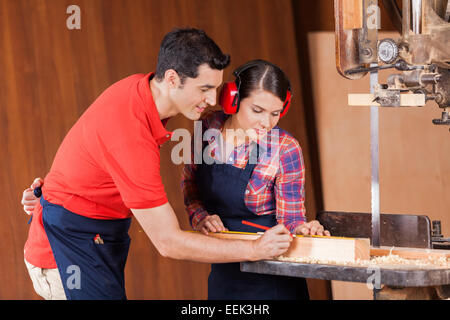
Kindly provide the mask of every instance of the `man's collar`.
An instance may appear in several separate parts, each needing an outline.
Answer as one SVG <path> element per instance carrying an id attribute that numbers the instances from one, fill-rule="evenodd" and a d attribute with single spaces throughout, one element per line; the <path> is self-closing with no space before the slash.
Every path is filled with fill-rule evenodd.
<path id="1" fill-rule="evenodd" d="M 158 144 L 161 145 L 170 139 L 173 133 L 165 129 L 167 122 L 170 118 L 164 119 L 160 119 L 158 111 L 156 105 L 154 101 L 150 87 L 150 81 L 154 74 L 153 72 L 148 74 L 140 80 L 139 85 L 139 90 L 142 95 L 146 108 L 147 117 L 149 121 L 151 131 L 153 136 Z"/>

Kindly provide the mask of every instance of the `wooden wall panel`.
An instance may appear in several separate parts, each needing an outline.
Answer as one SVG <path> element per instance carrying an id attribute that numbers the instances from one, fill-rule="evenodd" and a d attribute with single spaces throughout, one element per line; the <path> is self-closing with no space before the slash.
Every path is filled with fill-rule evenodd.
<path id="1" fill-rule="evenodd" d="M 152 71 L 155 67 L 159 45 L 163 35 L 176 26 L 190 26 L 204 29 L 232 58 L 231 67 L 226 70 L 223 80 L 230 80 L 232 69 L 248 60 L 258 58 L 266 59 L 280 65 L 290 75 L 294 92 L 293 106 L 289 116 L 280 123 L 297 138 L 303 148 L 307 170 L 307 209 L 309 215 L 315 215 L 316 201 L 309 154 L 311 149 L 306 138 L 306 121 L 301 96 L 300 79 L 291 0 L 216 0 L 212 1 L 192 0 L 57 0 L 0 0 L 0 133 L 3 149 L 0 159 L 0 210 L 2 214 L 0 233 L 3 243 L 0 255 L 0 299 L 37 299 L 23 263 L 23 248 L 28 232 L 27 217 L 22 211 L 20 203 L 21 194 L 35 176 L 46 176 L 56 151 L 65 135 L 78 118 L 103 90 L 116 81 L 134 73 Z M 126 285 L 129 299 L 206 299 L 206 284 L 209 265 L 161 258 L 135 221 L 131 229 L 132 244 L 126 269 Z M 174 143 L 169 143 L 162 148 L 161 170 L 169 198 L 183 227 L 189 228 L 180 192 L 181 166 L 172 165 L 169 152 Z M 81 30 L 68 30 L 66 26 L 66 8 L 74 3 L 81 8 Z M 192 130 L 192 122 L 179 116 L 169 122 L 170 129 L 182 127 Z M 313 299 L 327 297 L 321 288 L 317 289 L 313 286 L 311 290 Z"/>

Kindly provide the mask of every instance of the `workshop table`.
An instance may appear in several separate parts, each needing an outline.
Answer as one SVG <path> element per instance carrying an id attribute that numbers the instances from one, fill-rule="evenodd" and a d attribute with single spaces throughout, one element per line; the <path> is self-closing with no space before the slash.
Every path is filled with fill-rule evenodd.
<path id="1" fill-rule="evenodd" d="M 369 283 L 373 285 L 378 283 L 386 286 L 382 290 L 374 287 L 374 299 L 395 299 L 407 296 L 412 290 L 407 288 L 415 288 L 413 294 L 408 298 L 431 299 L 446 299 L 450 297 L 450 268 L 438 266 L 389 265 L 379 265 L 361 266 L 305 263 L 265 260 L 266 261 L 248 262 L 241 262 L 241 271 L 246 272 L 284 276 L 343 281 Z M 399 293 L 396 296 L 393 292 Z"/>

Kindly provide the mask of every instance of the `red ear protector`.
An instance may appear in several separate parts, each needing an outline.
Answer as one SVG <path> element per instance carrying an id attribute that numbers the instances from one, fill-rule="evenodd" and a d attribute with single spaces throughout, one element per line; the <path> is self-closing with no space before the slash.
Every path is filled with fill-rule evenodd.
<path id="1" fill-rule="evenodd" d="M 222 89 L 220 93 L 219 102 L 223 109 L 225 114 L 234 114 L 238 112 L 239 108 L 240 99 L 239 95 L 240 83 L 240 79 L 239 75 L 244 71 L 255 66 L 259 65 L 262 63 L 273 65 L 268 62 L 260 60 L 255 60 L 245 64 L 235 70 L 232 74 L 236 77 L 236 81 L 232 82 L 228 82 L 224 84 Z M 284 116 L 287 112 L 290 106 L 292 96 L 291 92 L 291 88 L 289 86 L 284 103 L 282 112 L 280 114 L 280 118 Z"/>

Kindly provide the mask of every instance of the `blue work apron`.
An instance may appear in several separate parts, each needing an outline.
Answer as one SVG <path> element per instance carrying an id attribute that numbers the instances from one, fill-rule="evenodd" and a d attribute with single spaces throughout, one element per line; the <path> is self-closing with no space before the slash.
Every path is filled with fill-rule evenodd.
<path id="1" fill-rule="evenodd" d="M 241 169 L 229 164 L 218 163 L 208 156 L 208 152 L 203 152 L 204 161 L 197 165 L 196 176 L 196 183 L 204 205 L 209 214 L 217 214 L 221 219 L 225 227 L 230 231 L 251 232 L 261 232 L 257 228 L 242 224 L 242 220 L 248 221 L 268 227 L 274 227 L 277 223 L 275 214 L 259 216 L 248 209 L 245 203 L 245 192 L 256 164 L 248 163 L 245 168 Z M 309 299 L 308 289 L 304 278 L 288 277 L 241 272 L 239 263 L 211 264 L 211 270 L 208 280 L 208 299 L 215 300 L 280 300 Z M 258 148 L 253 148 L 250 158 L 255 160 L 258 153 Z"/>
<path id="2" fill-rule="evenodd" d="M 85 217 L 67 210 L 61 206 L 50 203 L 42 196 L 40 200 L 43 210 L 43 224 L 53 252 L 67 299 L 86 300 L 126 300 L 124 280 L 124 270 L 129 248 L 130 240 L 128 232 L 132 219 L 105 220 L 93 219 Z"/>

